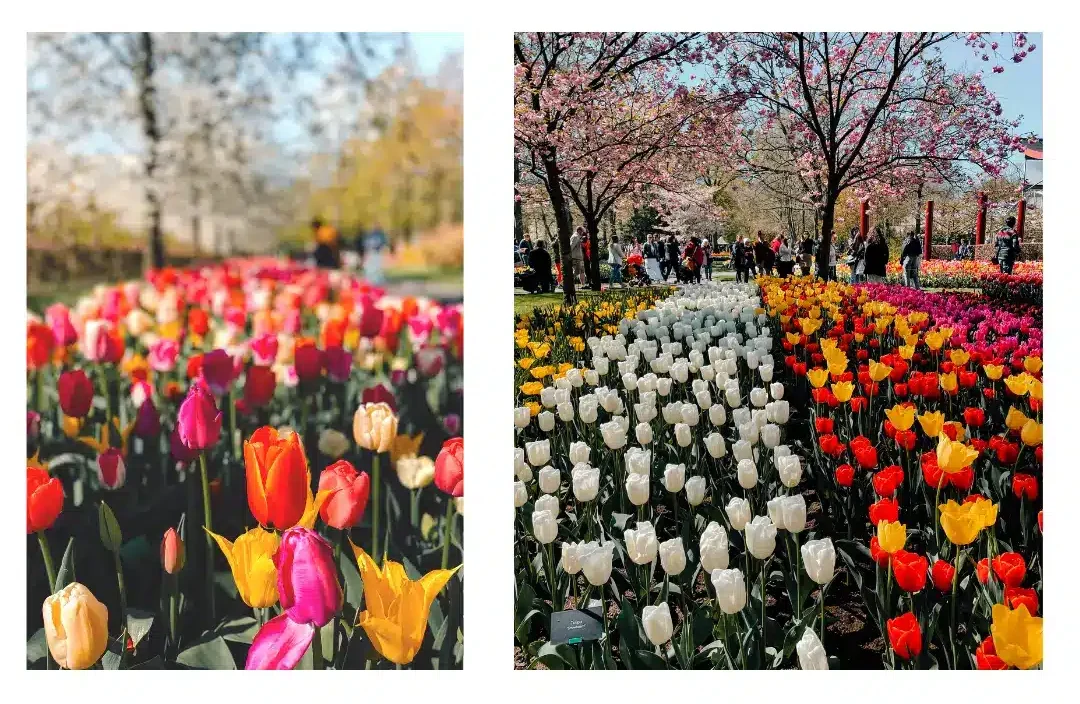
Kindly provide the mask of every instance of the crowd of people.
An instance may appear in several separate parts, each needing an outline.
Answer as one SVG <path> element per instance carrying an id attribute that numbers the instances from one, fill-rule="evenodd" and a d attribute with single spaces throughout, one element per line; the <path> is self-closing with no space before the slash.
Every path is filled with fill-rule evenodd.
<path id="1" fill-rule="evenodd" d="M 361 230 L 352 238 L 343 237 L 337 228 L 317 217 L 311 221 L 311 230 L 315 245 L 308 258 L 319 268 L 337 269 L 344 268 L 354 271 L 363 269 L 364 277 L 369 281 L 376 284 L 383 283 L 383 256 L 388 251 L 392 252 L 392 244 L 381 226 L 377 223 L 369 230 Z"/>
<path id="2" fill-rule="evenodd" d="M 851 228 L 847 241 L 842 244 L 833 238 L 828 249 L 828 264 L 822 269 L 817 259 L 823 248 L 822 237 L 805 233 L 801 236 L 776 234 L 771 237 L 759 230 L 754 241 L 749 237 L 739 238 L 730 246 L 731 264 L 737 281 L 749 282 L 753 277 L 765 274 L 787 277 L 797 272 L 805 277 L 819 269 L 826 280 L 836 279 L 838 258 L 851 270 L 851 282 L 885 282 L 890 251 L 884 228 L 879 225 L 871 233 L 863 233 L 859 227 Z M 643 285 L 668 282 L 691 283 L 712 279 L 712 265 L 722 245 L 703 238 L 672 233 L 662 237 L 650 233 L 643 244 L 612 234 L 607 244 L 606 261 L 610 269 L 608 286 Z M 544 240 L 533 243 L 528 233 L 514 245 L 516 256 L 533 271 L 535 291 L 554 291 L 563 276 L 562 261 L 557 252 L 550 253 Z M 1021 241 L 1015 229 L 1016 220 L 1010 216 L 994 241 L 993 259 L 1004 273 L 1011 273 L 1021 251 Z M 903 240 L 899 257 L 904 285 L 919 289 L 919 269 L 924 254 L 922 236 L 913 230 Z M 579 286 L 587 283 L 587 263 L 591 261 L 590 240 L 584 227 L 579 226 L 570 239 L 572 276 Z M 956 238 L 953 242 L 954 258 L 974 257 L 974 244 Z"/>

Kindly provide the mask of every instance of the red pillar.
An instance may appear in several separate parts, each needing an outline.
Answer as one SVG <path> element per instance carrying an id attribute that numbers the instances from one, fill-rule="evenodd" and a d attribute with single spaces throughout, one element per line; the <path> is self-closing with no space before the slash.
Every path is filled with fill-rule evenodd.
<path id="1" fill-rule="evenodd" d="M 1023 241 L 1026 210 L 1026 201 L 1022 199 L 1018 202 L 1016 220 L 1016 231 L 1021 241 Z"/>
<path id="2" fill-rule="evenodd" d="M 980 192 L 977 194 L 978 210 L 976 224 L 976 245 L 980 245 L 984 244 L 985 239 L 987 204 L 985 192 Z"/>
<path id="3" fill-rule="evenodd" d="M 928 200 L 926 204 L 924 227 L 923 257 L 927 260 L 932 259 L 932 245 L 933 219 L 934 201 Z"/>
<path id="4" fill-rule="evenodd" d="M 868 201 L 864 200 L 860 204 L 860 218 L 859 223 L 860 231 L 863 237 L 868 237 L 869 227 Z"/>

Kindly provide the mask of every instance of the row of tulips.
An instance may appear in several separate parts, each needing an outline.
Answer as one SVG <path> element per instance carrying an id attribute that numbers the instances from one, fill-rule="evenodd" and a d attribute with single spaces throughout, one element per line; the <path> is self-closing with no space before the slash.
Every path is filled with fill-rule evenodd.
<path id="1" fill-rule="evenodd" d="M 40 318 L 30 313 L 27 328 L 27 535 L 37 543 L 28 554 L 28 668 L 85 668 L 337 669 L 391 666 L 453 668 L 461 665 L 462 627 L 460 514 L 463 509 L 462 372 L 462 306 L 394 296 L 343 273 L 263 259 L 237 260 L 199 269 L 152 271 L 144 281 L 100 287 L 71 308 L 56 304 Z"/>
<path id="2" fill-rule="evenodd" d="M 1000 275 L 1000 266 L 988 260 L 922 259 L 920 263 L 919 279 L 922 288 L 945 289 L 961 289 L 978 290 L 985 287 L 987 282 Z M 1022 280 L 1041 289 L 1043 274 L 1043 262 L 1039 260 L 1015 262 L 1013 272 L 1014 280 Z M 902 284 L 904 280 L 904 272 L 898 258 L 889 261 L 886 270 L 886 282 L 892 284 Z M 837 274 L 842 281 L 850 281 L 851 273 L 850 267 L 842 263 L 838 265 Z"/>
<path id="3" fill-rule="evenodd" d="M 708 284 L 688 287 L 667 299 L 644 301 L 640 292 L 621 305 L 607 301 L 539 311 L 518 320 L 516 371 L 520 405 L 515 409 L 516 603 L 515 635 L 522 653 L 520 666 L 558 668 L 783 668 L 797 661 L 803 668 L 828 669 L 824 609 L 837 555 L 831 539 L 808 515 L 809 503 L 802 487 L 805 459 L 792 443 L 793 409 L 778 378 L 772 329 L 753 284 Z M 574 608 L 595 614 L 603 625 L 601 638 L 586 642 L 552 642 L 552 613 Z"/>
<path id="4" fill-rule="evenodd" d="M 1042 349 L 1041 312 L 1021 305 L 1008 310 L 979 296 L 927 294 L 884 285 L 850 286 L 807 279 L 761 279 L 763 302 L 779 332 L 785 361 L 778 374 L 807 408 L 809 473 L 822 505 L 822 522 L 836 538 L 837 554 L 862 595 L 866 611 L 886 641 L 885 666 L 996 669 L 1039 667 L 1042 660 L 1042 620 L 1038 615 L 1042 593 Z"/>

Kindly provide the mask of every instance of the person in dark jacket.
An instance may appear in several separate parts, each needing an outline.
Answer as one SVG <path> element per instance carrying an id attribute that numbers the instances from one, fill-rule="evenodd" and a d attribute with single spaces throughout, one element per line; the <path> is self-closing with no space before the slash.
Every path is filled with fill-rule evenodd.
<path id="1" fill-rule="evenodd" d="M 679 244 L 674 234 L 670 234 L 665 244 L 665 253 L 666 255 L 661 263 L 663 277 L 666 282 L 672 273 L 677 275 L 679 264 L 679 255 L 680 253 Z"/>
<path id="2" fill-rule="evenodd" d="M 919 272 L 921 259 L 923 252 L 922 244 L 917 233 L 913 231 L 909 235 L 901 252 L 900 261 L 904 274 L 904 284 L 915 289 L 920 289 L 919 278 Z"/>
<path id="3" fill-rule="evenodd" d="M 746 267 L 744 255 L 745 251 L 745 246 L 743 240 L 737 239 L 732 248 L 732 265 L 735 271 L 736 277 L 736 282 L 741 282 L 748 281 L 748 274 Z"/>
<path id="4" fill-rule="evenodd" d="M 997 235 L 995 243 L 995 258 L 1002 273 L 1011 275 L 1015 262 L 1019 259 L 1021 247 L 1019 237 L 1015 231 L 1016 219 L 1011 216 L 1006 219 L 1006 228 L 1000 231 Z"/>
<path id="5" fill-rule="evenodd" d="M 888 246 L 881 232 L 876 230 L 868 240 L 865 252 L 865 274 L 869 282 L 885 283 L 887 263 L 889 256 Z"/>
<path id="6" fill-rule="evenodd" d="M 535 273 L 538 292 L 547 292 L 554 291 L 554 283 L 552 275 L 552 259 L 546 248 L 545 241 L 539 240 L 528 254 L 528 263 Z"/>
<path id="7" fill-rule="evenodd" d="M 772 274 L 774 254 L 763 233 L 759 232 L 757 241 L 753 245 L 754 258 L 757 264 L 759 274 Z"/>

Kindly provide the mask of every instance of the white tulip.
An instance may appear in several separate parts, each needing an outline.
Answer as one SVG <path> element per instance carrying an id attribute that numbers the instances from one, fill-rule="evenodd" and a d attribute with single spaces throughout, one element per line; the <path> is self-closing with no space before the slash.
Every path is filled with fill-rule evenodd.
<path id="1" fill-rule="evenodd" d="M 764 407 L 768 400 L 768 394 L 764 388 L 758 387 L 754 387 L 750 392 L 750 400 L 752 405 L 756 407 Z"/>
<path id="2" fill-rule="evenodd" d="M 670 610 L 666 602 L 658 605 L 646 605 L 642 612 L 642 623 L 646 634 L 653 646 L 659 646 L 671 639 L 673 631 L 673 625 Z"/>
<path id="3" fill-rule="evenodd" d="M 556 493 L 559 490 L 561 479 L 559 470 L 549 465 L 540 469 L 538 473 L 538 481 L 540 489 L 543 493 L 548 494 Z"/>
<path id="4" fill-rule="evenodd" d="M 637 390 L 638 386 L 638 379 L 635 373 L 629 372 L 622 375 L 621 380 L 625 389 L 629 392 L 633 392 Z"/>
<path id="5" fill-rule="evenodd" d="M 565 573 L 572 575 L 577 575 L 581 570 L 581 565 L 579 553 L 580 543 L 571 543 L 563 542 L 561 548 L 561 553 L 560 564 Z"/>
<path id="6" fill-rule="evenodd" d="M 772 364 L 760 364 L 758 368 L 758 372 L 762 381 L 767 384 L 773 380 L 774 368 Z"/>
<path id="7" fill-rule="evenodd" d="M 688 364 L 685 360 L 680 359 L 673 363 L 670 370 L 670 376 L 672 380 L 681 384 L 686 383 L 688 376 L 689 367 Z"/>
<path id="8" fill-rule="evenodd" d="M 637 382 L 637 389 L 640 393 L 655 392 L 657 383 L 657 375 L 651 372 L 641 376 Z"/>
<path id="9" fill-rule="evenodd" d="M 636 403 L 633 407 L 636 416 L 640 422 L 649 423 L 656 418 L 657 412 L 655 404 Z"/>
<path id="10" fill-rule="evenodd" d="M 515 508 L 521 508 L 528 500 L 528 491 L 523 481 L 515 481 L 514 486 L 514 502 Z"/>
<path id="11" fill-rule="evenodd" d="M 669 395 L 671 390 L 672 381 L 670 377 L 660 377 L 657 381 L 657 392 L 661 397 L 665 397 Z"/>
<path id="12" fill-rule="evenodd" d="M 704 477 L 698 476 L 687 478 L 685 485 L 685 489 L 687 501 L 691 506 L 697 506 L 704 502 L 706 488 L 706 481 Z"/>
<path id="13" fill-rule="evenodd" d="M 531 410 L 527 407 L 519 407 L 514 409 L 514 423 L 516 428 L 525 428 L 529 425 L 531 418 Z"/>
<path id="14" fill-rule="evenodd" d="M 567 400 L 566 402 L 561 402 L 557 405 L 556 410 L 559 420 L 565 423 L 570 423 L 574 421 L 575 415 L 573 404 Z"/>
<path id="15" fill-rule="evenodd" d="M 709 409 L 709 418 L 711 423 L 716 426 L 722 426 L 726 423 L 727 417 L 725 406 L 718 403 L 713 405 Z"/>
<path id="16" fill-rule="evenodd" d="M 647 476 L 651 475 L 651 459 L 652 455 L 651 451 L 636 447 L 632 447 L 627 449 L 623 456 L 626 468 L 629 473 L 641 474 Z"/>
<path id="17" fill-rule="evenodd" d="M 740 486 L 744 489 L 749 490 L 755 487 L 758 482 L 758 472 L 755 464 L 752 460 L 744 459 L 738 462 L 737 467 L 737 480 Z"/>
<path id="18" fill-rule="evenodd" d="M 729 562 L 729 546 L 727 534 L 719 523 L 711 521 L 701 535 L 699 542 L 699 555 L 702 568 L 708 573 L 718 570 L 726 569 Z"/>
<path id="19" fill-rule="evenodd" d="M 784 501 L 786 497 L 779 496 L 771 499 L 767 502 L 767 509 L 769 518 L 779 531 L 785 529 L 783 506 Z"/>
<path id="20" fill-rule="evenodd" d="M 597 386 L 599 383 L 599 375 L 595 369 L 587 369 L 583 371 L 583 376 L 584 382 L 590 386 Z"/>
<path id="21" fill-rule="evenodd" d="M 733 497 L 728 503 L 725 510 L 732 528 L 738 531 L 742 531 L 751 518 L 751 510 L 749 502 L 744 498 Z"/>
<path id="22" fill-rule="evenodd" d="M 752 445 L 747 440 L 739 440 L 731 445 L 732 454 L 737 462 L 745 459 L 752 461 L 754 460 L 754 454 Z"/>
<path id="23" fill-rule="evenodd" d="M 525 461 L 525 452 L 523 448 L 515 448 L 515 475 L 518 480 L 523 482 L 527 482 L 531 481 L 533 477 L 531 469 Z"/>
<path id="24" fill-rule="evenodd" d="M 609 449 L 615 450 L 623 448 L 626 444 L 627 438 L 627 429 L 625 425 L 616 418 L 604 423 L 600 424 L 600 431 L 605 443 Z"/>
<path id="25" fill-rule="evenodd" d="M 542 405 L 546 408 L 550 408 L 555 406 L 557 402 L 556 399 L 556 389 L 553 387 L 546 387 L 541 390 L 540 398 Z"/>
<path id="26" fill-rule="evenodd" d="M 774 400 L 779 400 L 783 399 L 784 393 L 784 385 L 780 382 L 773 382 L 770 386 L 770 392 Z"/>
<path id="27" fill-rule="evenodd" d="M 763 560 L 771 556 L 775 549 L 775 541 L 777 528 L 767 516 L 756 516 L 745 527 L 746 544 L 749 551 L 756 559 Z"/>
<path id="28" fill-rule="evenodd" d="M 673 425 L 682 421 L 682 404 L 676 401 L 665 405 L 662 408 L 662 415 L 665 423 L 669 425 Z"/>
<path id="29" fill-rule="evenodd" d="M 583 379 L 582 370 L 575 368 L 568 369 L 564 377 L 574 388 L 580 388 L 583 383 Z"/>
<path id="30" fill-rule="evenodd" d="M 782 484 L 788 488 L 793 488 L 799 484 L 802 474 L 801 462 L 798 456 L 789 455 L 776 457 L 775 462 Z"/>
<path id="31" fill-rule="evenodd" d="M 801 670 L 829 670 L 827 654 L 822 644 L 815 633 L 813 627 L 807 627 L 800 639 L 796 644 L 796 648 Z"/>
<path id="32" fill-rule="evenodd" d="M 624 536 L 627 553 L 633 563 L 640 565 L 648 564 L 655 560 L 658 550 L 658 543 L 653 525 L 646 521 L 639 521 L 634 529 L 625 529 Z"/>
<path id="33" fill-rule="evenodd" d="M 742 402 L 740 391 L 737 387 L 727 387 L 725 391 L 725 403 L 732 408 L 738 408 Z"/>
<path id="34" fill-rule="evenodd" d="M 649 501 L 650 485 L 650 480 L 649 475 L 633 473 L 629 473 L 626 479 L 625 486 L 628 497 L 633 505 L 638 506 L 644 505 Z"/>
<path id="35" fill-rule="evenodd" d="M 784 425 L 788 422 L 790 415 L 790 409 L 788 401 L 774 401 L 766 404 L 766 415 L 769 422 L 775 423 L 780 425 Z"/>
<path id="36" fill-rule="evenodd" d="M 572 470 L 572 482 L 574 495 L 577 501 L 582 502 L 590 501 L 596 498 L 599 490 L 600 471 L 599 468 L 593 468 L 586 463 L 582 462 L 575 465 Z"/>
<path id="37" fill-rule="evenodd" d="M 760 432 L 760 438 L 763 445 L 768 448 L 776 448 L 780 443 L 781 438 L 780 433 L 780 426 L 770 423 L 764 426 Z"/>
<path id="38" fill-rule="evenodd" d="M 557 497 L 549 494 L 545 494 L 537 498 L 534 507 L 534 511 L 546 511 L 556 518 L 558 518 L 560 511 L 560 506 Z"/>
<path id="39" fill-rule="evenodd" d="M 579 441 L 570 442 L 569 453 L 569 458 L 572 465 L 576 465 L 582 463 L 588 463 L 590 455 L 590 448 L 587 443 Z"/>
<path id="40" fill-rule="evenodd" d="M 687 560 L 681 537 L 678 537 L 659 543 L 659 554 L 662 567 L 667 574 L 672 575 L 678 575 L 685 569 Z"/>
<path id="41" fill-rule="evenodd" d="M 555 417 L 553 413 L 545 410 L 538 414 L 537 419 L 540 430 L 544 432 L 551 432 L 555 426 Z"/>
<path id="42" fill-rule="evenodd" d="M 588 582 L 594 586 L 602 586 L 609 581 L 611 574 L 614 543 L 608 540 L 601 544 L 596 541 L 580 544 L 578 548 L 578 558 Z"/>
<path id="43" fill-rule="evenodd" d="M 533 533 L 539 543 L 546 545 L 554 541 L 557 536 L 558 530 L 557 522 L 554 516 L 548 511 L 534 511 L 532 518 Z"/>
<path id="44" fill-rule="evenodd" d="M 650 444 L 653 440 L 653 431 L 651 425 L 646 422 L 639 422 L 635 428 L 635 436 L 639 444 L 643 446 Z"/>
<path id="45" fill-rule="evenodd" d="M 711 457 L 718 459 L 727 455 L 727 449 L 726 444 L 722 436 L 718 432 L 714 432 L 705 437 L 704 443 L 708 452 Z"/>
<path id="46" fill-rule="evenodd" d="M 752 422 L 752 411 L 748 408 L 743 407 L 732 410 L 732 423 L 737 428 L 742 425 L 748 424 Z"/>
<path id="47" fill-rule="evenodd" d="M 593 359 L 593 367 L 600 376 L 609 374 L 609 360 L 605 357 L 597 357 Z"/>
<path id="48" fill-rule="evenodd" d="M 740 440 L 748 443 L 751 445 L 756 444 L 759 440 L 760 430 L 756 424 L 752 422 L 738 426 Z"/>
<path id="49" fill-rule="evenodd" d="M 668 464 L 665 469 L 663 480 L 664 487 L 668 492 L 675 493 L 681 491 L 685 483 L 685 473 L 686 469 L 685 464 Z"/>
<path id="50" fill-rule="evenodd" d="M 738 613 L 745 608 L 747 601 L 746 579 L 740 569 L 719 569 L 711 572 L 710 578 L 716 592 L 718 605 L 723 613 L 730 615 Z"/>
<path id="51" fill-rule="evenodd" d="M 597 421 L 598 415 L 599 401 L 595 395 L 590 394 L 581 396 L 578 401 L 578 414 L 583 423 L 591 424 Z"/>
<path id="52" fill-rule="evenodd" d="M 807 510 L 804 497 L 800 494 L 795 494 L 784 497 L 782 505 L 784 528 L 790 532 L 796 534 L 804 530 L 806 526 L 806 514 Z"/>
<path id="53" fill-rule="evenodd" d="M 677 444 L 681 447 L 689 447 L 692 442 L 692 432 L 690 426 L 684 423 L 677 423 L 675 426 L 675 437 Z"/>
<path id="54" fill-rule="evenodd" d="M 805 570 L 814 582 L 824 585 L 831 581 L 834 575 L 835 569 L 836 553 L 830 538 L 807 541 L 800 549 Z"/>
<path id="55" fill-rule="evenodd" d="M 695 427 L 699 423 L 700 417 L 699 409 L 695 404 L 686 403 L 681 406 L 681 421 L 691 427 Z"/>
<path id="56" fill-rule="evenodd" d="M 546 440 L 535 441 L 526 443 L 526 451 L 529 462 L 533 467 L 541 467 L 549 463 L 551 457 L 550 442 Z"/>

